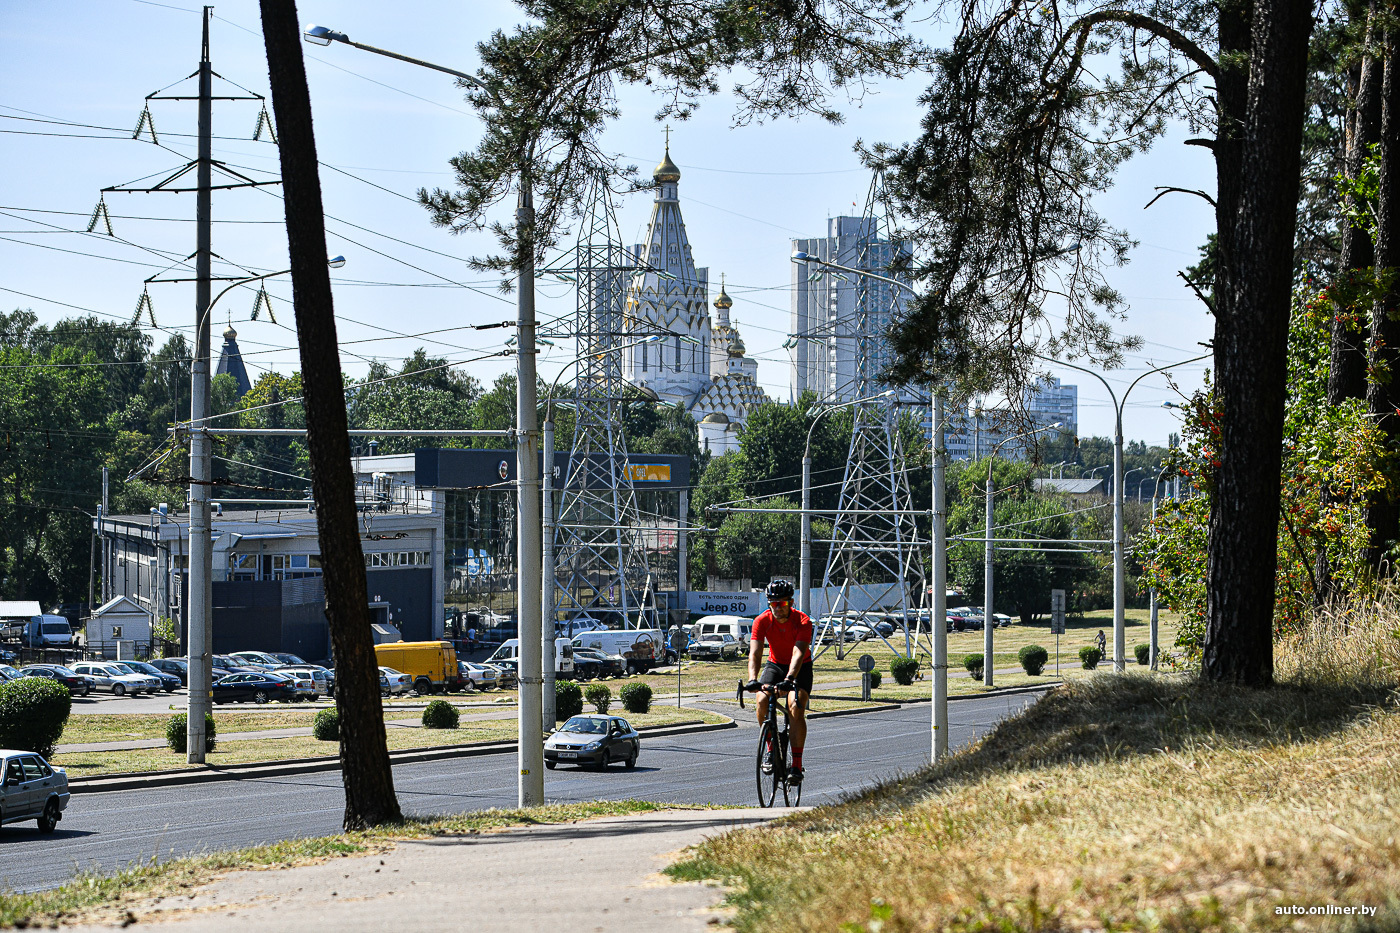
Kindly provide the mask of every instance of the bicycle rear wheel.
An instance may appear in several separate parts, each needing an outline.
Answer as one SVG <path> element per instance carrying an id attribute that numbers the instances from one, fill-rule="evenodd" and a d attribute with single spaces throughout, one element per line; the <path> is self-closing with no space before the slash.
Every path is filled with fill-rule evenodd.
<path id="1" fill-rule="evenodd" d="M 761 725 L 755 766 L 760 807 L 772 807 L 779 786 L 782 782 L 782 765 L 772 725 L 766 722 Z M 774 743 L 774 759 L 771 773 L 765 773 L 763 767 L 764 757 L 771 743 Z"/>

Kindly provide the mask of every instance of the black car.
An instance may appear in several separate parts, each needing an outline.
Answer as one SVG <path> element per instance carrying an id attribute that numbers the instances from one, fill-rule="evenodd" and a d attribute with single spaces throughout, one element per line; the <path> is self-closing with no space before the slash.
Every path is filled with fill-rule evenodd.
<path id="1" fill-rule="evenodd" d="M 124 660 L 119 663 L 137 673 L 155 677 L 160 680 L 165 691 L 169 693 L 182 686 L 184 682 L 182 678 L 157 667 L 152 663 Z"/>
<path id="2" fill-rule="evenodd" d="M 57 665 L 36 665 L 23 668 L 20 672 L 22 676 L 35 677 L 44 677 L 55 680 L 63 684 L 73 696 L 85 696 L 91 693 L 93 686 L 92 680 L 65 667 Z"/>
<path id="3" fill-rule="evenodd" d="M 626 672 L 626 662 L 621 656 L 608 654 L 598 649 L 575 647 L 573 653 L 575 668 L 578 669 L 581 664 L 591 662 L 596 671 L 594 676 L 601 677 L 623 677 Z"/>
<path id="4" fill-rule="evenodd" d="M 173 676 L 179 681 L 181 685 L 187 684 L 188 674 L 188 661 L 183 658 L 162 658 L 151 660 L 150 665 L 158 670 L 163 674 Z"/>
<path id="5" fill-rule="evenodd" d="M 292 681 L 283 675 L 270 672 L 241 672 L 227 675 L 214 682 L 212 686 L 213 701 L 217 704 L 228 702 L 242 702 L 246 700 L 261 704 L 274 700 L 292 701 L 296 694 Z"/>

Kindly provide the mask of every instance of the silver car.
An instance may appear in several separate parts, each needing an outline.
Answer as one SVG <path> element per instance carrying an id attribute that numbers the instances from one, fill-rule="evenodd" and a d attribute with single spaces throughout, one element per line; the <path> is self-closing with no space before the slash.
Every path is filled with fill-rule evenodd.
<path id="1" fill-rule="evenodd" d="M 38 753 L 0 748 L 0 825 L 34 819 L 41 833 L 50 833 L 54 829 L 70 799 L 66 770 L 52 768 Z"/>

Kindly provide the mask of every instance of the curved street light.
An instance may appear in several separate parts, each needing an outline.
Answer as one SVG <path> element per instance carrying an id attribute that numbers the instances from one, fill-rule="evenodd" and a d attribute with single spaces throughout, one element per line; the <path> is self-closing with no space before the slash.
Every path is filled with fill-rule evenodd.
<path id="1" fill-rule="evenodd" d="M 1047 363 L 1072 369 L 1088 374 L 1099 380 L 1109 395 L 1115 413 L 1113 507 L 1114 601 L 1114 671 L 1121 673 L 1125 670 L 1125 568 L 1122 483 L 1123 431 L 1123 410 L 1130 392 L 1147 376 L 1183 365 L 1209 358 L 1212 354 L 1204 354 L 1174 363 L 1149 369 L 1132 381 L 1120 400 L 1103 375 L 1085 367 L 1033 353 L 1033 357 Z"/>

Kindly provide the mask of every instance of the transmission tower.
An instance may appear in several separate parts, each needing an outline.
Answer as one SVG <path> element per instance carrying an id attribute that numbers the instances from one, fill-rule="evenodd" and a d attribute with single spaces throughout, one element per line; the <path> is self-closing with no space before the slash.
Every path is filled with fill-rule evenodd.
<path id="1" fill-rule="evenodd" d="M 910 629 L 910 610 L 915 608 L 911 591 L 925 589 L 902 440 L 899 433 L 897 396 L 875 397 L 887 388 L 879 377 L 891 360 L 885 332 L 908 291 L 892 283 L 857 274 L 854 328 L 856 348 L 851 399 L 861 400 L 854 407 L 853 432 L 822 586 L 825 593 L 839 587 L 821 627 L 820 641 L 833 632 L 838 633 L 838 657 L 843 654 L 849 612 L 865 611 L 870 600 L 857 597 L 851 588 L 862 585 L 875 596 L 874 605 L 898 609 L 904 638 L 903 654 L 911 657 L 914 645 Z M 893 277 L 892 266 L 901 248 L 892 235 L 882 175 L 878 171 L 872 180 L 861 225 L 856 267 L 880 276 Z"/>
<path id="2" fill-rule="evenodd" d="M 575 387 L 576 426 L 562 481 L 555 541 L 556 580 L 553 620 L 589 616 L 602 622 L 621 621 L 626 627 L 649 628 L 655 625 L 651 579 L 641 538 L 639 511 L 622 426 L 621 346 L 625 339 L 622 317 L 629 282 L 636 266 L 634 257 L 622 246 L 607 184 L 595 180 L 582 217 L 571 269 L 550 269 L 576 281 L 576 309 L 572 329 L 580 359 Z"/>

